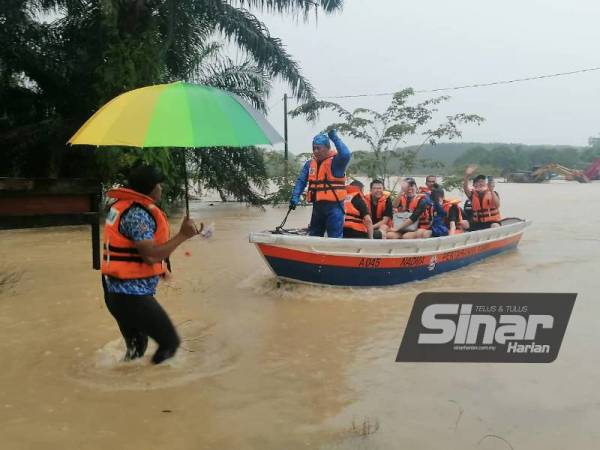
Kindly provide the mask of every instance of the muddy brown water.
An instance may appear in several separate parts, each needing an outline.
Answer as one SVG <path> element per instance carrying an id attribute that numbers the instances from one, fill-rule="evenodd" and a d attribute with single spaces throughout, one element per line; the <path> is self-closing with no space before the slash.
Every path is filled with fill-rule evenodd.
<path id="1" fill-rule="evenodd" d="M 261 210 L 237 204 L 193 204 L 193 216 L 216 224 L 216 234 L 210 241 L 189 240 L 173 255 L 174 278 L 161 286 L 157 296 L 177 325 L 184 344 L 172 362 L 153 368 L 147 358 L 135 363 L 121 363 L 123 348 L 117 328 L 102 299 L 99 273 L 91 270 L 89 232 L 85 227 L 0 231 L 0 449 L 402 449 L 593 449 L 600 443 L 600 397 L 597 386 L 600 375 L 598 318 L 600 311 L 600 241 L 599 224 L 600 184 L 553 183 L 544 185 L 498 184 L 504 216 L 523 216 L 534 221 L 515 252 L 494 257 L 476 265 L 424 281 L 390 288 L 346 289 L 283 284 L 280 288 L 254 247 L 248 243 L 248 232 L 272 228 L 281 222 L 285 208 Z M 579 292 L 558 360 L 550 364 L 401 364 L 394 361 L 415 296 L 423 290 Z M 289 226 L 305 226 L 311 213 L 306 207 L 290 215 Z"/>

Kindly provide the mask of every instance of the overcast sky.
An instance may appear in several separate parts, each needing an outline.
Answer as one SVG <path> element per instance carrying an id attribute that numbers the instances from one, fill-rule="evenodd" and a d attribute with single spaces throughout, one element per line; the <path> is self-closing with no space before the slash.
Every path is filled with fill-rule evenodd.
<path id="1" fill-rule="evenodd" d="M 346 0 L 343 12 L 333 15 L 319 14 L 318 23 L 312 15 L 308 22 L 287 17 L 261 15 L 272 34 L 282 39 L 291 55 L 300 63 L 303 71 L 321 96 L 398 91 L 403 88 L 429 89 L 563 72 L 600 66 L 600 25 L 600 2 L 591 0 L 507 0 L 494 2 L 478 0 L 423 0 L 418 2 L 401 0 Z M 588 137 L 600 133 L 600 70 L 576 75 L 507 85 L 447 92 L 453 98 L 441 109 L 445 113 L 469 112 L 483 115 L 487 121 L 479 127 L 473 126 L 464 129 L 463 141 L 547 144 L 587 145 Z M 324 114 L 318 124 L 308 124 L 302 118 L 289 121 L 290 149 L 296 153 L 309 150 L 312 136 L 320 129 L 335 120 L 335 116 Z M 273 105 L 268 118 L 283 135 L 283 108 L 280 99 L 286 86 L 276 82 L 269 104 Z M 364 107 L 383 110 L 389 102 L 390 97 L 373 97 L 338 101 L 347 108 Z M 356 150 L 365 145 L 348 140 Z M 419 94 L 414 99 L 422 100 L 433 94 Z"/>

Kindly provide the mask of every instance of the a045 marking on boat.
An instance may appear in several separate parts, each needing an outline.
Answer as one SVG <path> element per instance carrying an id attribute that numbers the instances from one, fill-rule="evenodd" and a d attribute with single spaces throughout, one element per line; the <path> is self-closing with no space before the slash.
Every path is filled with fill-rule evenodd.
<path id="1" fill-rule="evenodd" d="M 379 267 L 381 262 L 381 258 L 361 258 L 359 262 L 358 267 L 369 268 L 375 268 Z"/>

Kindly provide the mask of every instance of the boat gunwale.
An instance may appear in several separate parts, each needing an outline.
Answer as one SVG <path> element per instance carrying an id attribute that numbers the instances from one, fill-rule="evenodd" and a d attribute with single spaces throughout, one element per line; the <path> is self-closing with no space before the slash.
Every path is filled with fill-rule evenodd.
<path id="1" fill-rule="evenodd" d="M 262 244 L 325 255 L 338 256 L 353 256 L 366 257 L 389 258 L 437 255 L 454 251 L 463 250 L 502 240 L 509 239 L 522 234 L 527 227 L 531 225 L 532 221 L 523 221 L 498 228 L 482 230 L 444 237 L 406 240 L 393 240 L 393 247 L 388 247 L 392 240 L 338 239 L 333 239 L 318 237 L 279 235 L 268 232 L 251 232 L 249 238 L 249 243 Z M 421 251 L 418 246 L 421 243 L 427 244 L 427 248 Z M 475 242 L 469 242 L 473 236 L 480 238 Z M 353 244 L 362 244 L 356 248 L 349 250 Z M 416 248 L 416 251 L 408 252 L 399 252 L 399 250 L 412 250 Z M 346 251 L 340 250 L 340 247 L 347 247 Z"/>

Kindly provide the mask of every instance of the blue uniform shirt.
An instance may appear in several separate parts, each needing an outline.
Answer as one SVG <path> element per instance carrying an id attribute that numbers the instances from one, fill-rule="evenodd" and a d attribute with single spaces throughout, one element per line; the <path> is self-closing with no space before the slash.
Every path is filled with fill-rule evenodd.
<path id="1" fill-rule="evenodd" d="M 156 231 L 156 224 L 154 219 L 142 206 L 133 205 L 121 218 L 119 225 L 119 232 L 133 241 L 152 240 Z M 154 295 L 160 278 L 156 276 L 145 278 L 127 280 L 123 280 L 107 276 L 106 279 L 108 292 L 115 293 L 144 296 L 147 295 Z"/>
<path id="2" fill-rule="evenodd" d="M 442 205 L 437 202 L 433 204 L 434 212 L 431 227 L 433 237 L 447 236 L 449 232 L 448 228 L 445 224 L 444 221 L 447 215 Z"/>

